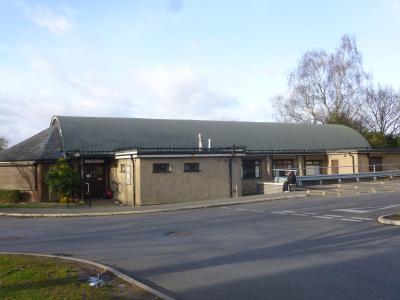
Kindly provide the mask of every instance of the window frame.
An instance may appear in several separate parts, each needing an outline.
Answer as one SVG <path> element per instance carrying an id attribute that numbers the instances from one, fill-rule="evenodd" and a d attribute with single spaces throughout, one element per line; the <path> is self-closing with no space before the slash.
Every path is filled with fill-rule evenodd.
<path id="1" fill-rule="evenodd" d="M 196 173 L 201 172 L 200 167 L 200 163 L 184 163 L 184 173 Z M 195 166 L 197 167 L 193 169 L 187 168 L 186 167 L 188 166 Z"/>
<path id="2" fill-rule="evenodd" d="M 244 159 L 246 160 L 242 160 L 242 179 L 258 179 L 262 178 L 262 163 L 261 159 Z M 250 169 L 249 165 L 252 164 L 252 168 L 253 170 L 249 172 L 250 171 L 245 171 L 245 167 L 246 163 L 248 165 L 246 169 L 248 170 Z M 257 172 L 256 170 L 258 166 L 258 176 L 256 176 Z"/>
<path id="3" fill-rule="evenodd" d="M 337 159 L 332 159 L 330 160 L 331 174 L 334 175 L 339 174 L 340 168 L 339 164 L 339 160 Z"/>
<path id="4" fill-rule="evenodd" d="M 170 163 L 153 163 L 152 166 L 152 172 L 155 173 L 171 173 L 171 167 Z M 161 168 L 162 169 L 156 169 L 155 166 L 167 166 L 167 168 L 165 170 Z"/>
<path id="5" fill-rule="evenodd" d="M 369 157 L 368 163 L 369 165 L 369 172 L 373 172 L 374 170 L 374 164 L 375 166 L 375 172 L 378 172 L 383 171 L 383 157 L 378 157 L 379 156 L 375 157 Z"/>
<path id="6" fill-rule="evenodd" d="M 274 159 L 273 162 L 273 166 L 274 172 L 273 176 L 276 177 L 287 177 L 286 172 L 288 172 L 288 170 L 293 170 L 294 168 L 294 164 L 295 164 L 293 159 Z M 278 174 L 277 174 L 276 170 L 278 170 L 279 168 Z M 277 166 L 277 162 L 279 166 L 280 165 L 279 167 Z"/>

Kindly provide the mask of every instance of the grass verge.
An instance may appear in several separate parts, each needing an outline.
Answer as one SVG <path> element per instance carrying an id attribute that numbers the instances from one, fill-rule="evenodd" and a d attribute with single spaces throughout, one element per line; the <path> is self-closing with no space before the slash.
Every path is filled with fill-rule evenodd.
<path id="1" fill-rule="evenodd" d="M 385 216 L 385 219 L 393 220 L 398 221 L 400 221 L 400 214 L 395 214 L 391 215 Z"/>
<path id="2" fill-rule="evenodd" d="M 90 275 L 103 272 L 93 266 L 71 261 L 56 258 L 40 257 L 25 255 L 0 255 L 0 299 L 86 299 L 159 299 L 159 298 L 139 288 L 121 280 L 110 273 L 108 274 L 109 280 L 106 285 L 98 288 L 89 286 L 87 280 Z"/>

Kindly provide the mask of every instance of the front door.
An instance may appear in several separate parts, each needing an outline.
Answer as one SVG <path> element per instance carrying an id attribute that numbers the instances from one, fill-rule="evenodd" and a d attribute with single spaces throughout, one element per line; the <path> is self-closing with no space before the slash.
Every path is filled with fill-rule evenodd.
<path id="1" fill-rule="evenodd" d="M 106 189 L 105 171 L 104 164 L 85 164 L 84 169 L 84 176 L 85 188 L 84 186 L 85 191 L 88 196 L 99 197 L 105 193 Z"/>

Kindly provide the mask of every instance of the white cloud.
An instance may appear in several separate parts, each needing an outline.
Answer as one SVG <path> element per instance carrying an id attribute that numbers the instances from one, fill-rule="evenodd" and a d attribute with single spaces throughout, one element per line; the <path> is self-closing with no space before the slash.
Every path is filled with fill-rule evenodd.
<path id="1" fill-rule="evenodd" d="M 31 56 L 29 70 L 12 70 L 0 69 L 0 136 L 5 136 L 13 144 L 38 132 L 48 126 L 51 116 L 56 114 L 67 115 L 132 117 L 167 118 L 220 119 L 232 119 L 232 112 L 239 108 L 239 103 L 235 98 L 222 91 L 210 87 L 208 80 L 202 73 L 189 66 L 161 66 L 144 68 L 122 72 L 114 77 L 98 70 L 93 70 L 76 74 L 68 74 L 55 65 L 38 56 Z"/>
<path id="2" fill-rule="evenodd" d="M 222 115 L 227 109 L 238 106 L 238 100 L 221 91 L 211 87 L 207 79 L 203 74 L 189 66 L 159 66 L 157 67 L 147 68 L 134 71 L 125 83 L 125 87 L 129 89 L 125 94 L 130 95 L 135 95 L 139 109 L 135 109 L 135 113 L 139 115 L 148 116 L 183 118 L 193 118 L 202 119 L 217 118 Z M 148 105 L 151 103 L 155 105 Z"/>
<path id="3" fill-rule="evenodd" d="M 65 33 L 72 27 L 71 16 L 70 11 L 64 7 L 52 7 L 42 4 L 30 5 L 24 1 L 16 0 L 15 2 L 17 5 L 30 20 L 38 27 L 47 29 L 53 34 L 57 35 L 61 35 Z"/>

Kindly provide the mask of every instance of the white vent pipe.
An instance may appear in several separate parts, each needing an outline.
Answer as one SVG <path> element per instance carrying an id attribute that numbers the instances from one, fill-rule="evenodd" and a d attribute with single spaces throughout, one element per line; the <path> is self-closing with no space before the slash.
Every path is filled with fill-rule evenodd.
<path id="1" fill-rule="evenodd" d="M 203 148 L 203 140 L 202 135 L 200 132 L 198 135 L 198 148 L 201 149 Z"/>

